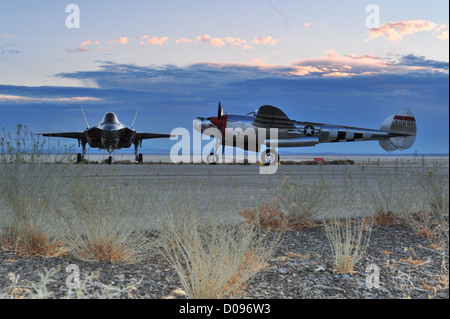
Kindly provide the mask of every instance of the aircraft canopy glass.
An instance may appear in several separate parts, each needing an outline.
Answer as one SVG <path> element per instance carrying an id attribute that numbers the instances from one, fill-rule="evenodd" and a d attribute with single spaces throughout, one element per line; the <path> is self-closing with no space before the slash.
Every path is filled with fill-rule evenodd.
<path id="1" fill-rule="evenodd" d="M 105 114 L 103 118 L 102 123 L 119 123 L 119 122 L 116 115 L 112 112 L 109 112 Z"/>

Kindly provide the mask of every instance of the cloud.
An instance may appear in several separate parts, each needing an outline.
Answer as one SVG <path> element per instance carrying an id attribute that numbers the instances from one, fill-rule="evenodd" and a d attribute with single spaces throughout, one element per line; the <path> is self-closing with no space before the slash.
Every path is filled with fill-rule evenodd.
<path id="1" fill-rule="evenodd" d="M 166 36 L 164 37 L 160 37 L 154 36 L 150 38 L 150 36 L 146 35 L 145 35 L 140 38 L 141 40 L 140 45 L 143 46 L 144 44 L 157 45 L 161 46 L 170 39 Z"/>
<path id="2" fill-rule="evenodd" d="M 175 41 L 177 44 L 180 43 L 191 43 L 192 41 L 191 39 L 182 37 L 180 38 Z"/>
<path id="3" fill-rule="evenodd" d="M 75 102 L 95 102 L 102 101 L 102 98 L 98 98 L 85 96 L 67 97 L 33 97 L 23 96 L 4 94 L 0 94 L 0 102 L 14 102 L 23 103 L 46 102 L 70 102 L 68 103 Z"/>
<path id="4" fill-rule="evenodd" d="M 243 39 L 236 37 L 229 37 L 229 36 L 225 38 L 225 41 L 231 45 L 232 47 L 239 48 L 246 50 L 253 49 L 253 47 L 247 43 L 247 41 Z"/>
<path id="5" fill-rule="evenodd" d="M 130 39 L 127 37 L 120 37 L 116 39 L 114 39 L 115 44 L 116 43 L 119 43 L 124 45 L 127 44 Z"/>
<path id="6" fill-rule="evenodd" d="M 216 47 L 221 47 L 225 45 L 225 43 L 222 39 L 218 38 L 212 38 L 210 41 L 211 45 L 212 45 Z"/>
<path id="7" fill-rule="evenodd" d="M 411 66 L 425 67 L 431 69 L 437 69 L 448 70 L 449 68 L 449 64 L 448 62 L 438 61 L 427 59 L 423 56 L 418 56 L 411 54 L 400 57 L 400 62 L 402 65 Z"/>
<path id="8" fill-rule="evenodd" d="M 211 35 L 205 34 L 202 36 L 197 36 L 195 40 L 195 42 L 199 42 L 201 41 L 205 42 L 209 42 L 210 36 Z"/>
<path id="9" fill-rule="evenodd" d="M 427 31 L 431 31 L 434 33 L 439 32 L 437 37 L 441 39 L 448 39 L 448 26 L 443 25 L 439 25 L 435 23 L 430 21 L 420 20 L 406 20 L 404 21 L 396 22 L 392 22 L 380 25 L 379 27 L 370 29 L 369 33 L 369 37 L 365 40 L 366 42 L 373 39 L 384 36 L 388 41 L 395 42 L 402 40 L 404 35 L 410 35 L 418 32 Z"/>
<path id="10" fill-rule="evenodd" d="M 262 37 L 255 37 L 252 43 L 260 45 L 273 45 L 277 43 L 283 39 L 274 39 L 269 35 L 266 36 Z"/>
<path id="11" fill-rule="evenodd" d="M 111 48 L 109 47 L 104 47 L 100 46 L 100 41 L 96 40 L 94 41 L 89 40 L 82 42 L 78 48 L 74 49 L 67 49 L 66 52 L 76 53 L 77 52 L 87 52 L 91 50 L 87 47 L 95 48 L 100 51 L 104 51 L 111 50 Z M 112 43 L 112 41 L 107 41 L 107 43 Z"/>
<path id="12" fill-rule="evenodd" d="M 225 36 L 227 37 L 211 37 L 208 33 L 201 36 L 197 36 L 194 42 L 196 43 L 203 42 L 208 43 L 216 47 L 222 47 L 227 44 L 233 48 L 238 48 L 244 50 L 250 50 L 254 48 L 248 41 L 239 37 Z M 274 39 L 269 35 L 262 37 L 254 37 L 252 43 L 259 45 L 273 45 L 284 39 Z M 182 38 L 178 40 L 177 39 L 177 43 L 181 43 L 192 42 L 191 40 Z"/>
<path id="13" fill-rule="evenodd" d="M 0 55 L 13 54 L 19 54 L 20 52 L 19 50 L 15 49 L 4 49 L 0 48 Z"/>
<path id="14" fill-rule="evenodd" d="M 100 88 L 123 88 L 145 90 L 154 90 L 154 92 L 178 93 L 189 94 L 197 90 L 209 88 L 218 89 L 234 81 L 251 81 L 264 79 L 279 80 L 285 79 L 332 78 L 366 78 L 384 76 L 398 76 L 405 75 L 413 77 L 438 76 L 448 76 L 448 62 L 435 61 L 412 55 L 405 56 L 395 59 L 378 57 L 371 55 L 342 55 L 333 50 L 328 50 L 325 55 L 317 58 L 297 60 L 288 65 L 276 65 L 265 63 L 265 57 L 255 60 L 251 63 L 198 63 L 183 67 L 172 65 L 146 67 L 130 64 L 118 64 L 111 62 L 104 62 L 97 71 L 84 71 L 57 74 L 56 77 L 85 81 L 92 81 Z"/>
<path id="15" fill-rule="evenodd" d="M 449 38 L 449 27 L 445 25 L 441 25 L 440 27 L 435 30 L 439 33 L 438 34 L 437 37 L 442 40 L 445 40 Z"/>

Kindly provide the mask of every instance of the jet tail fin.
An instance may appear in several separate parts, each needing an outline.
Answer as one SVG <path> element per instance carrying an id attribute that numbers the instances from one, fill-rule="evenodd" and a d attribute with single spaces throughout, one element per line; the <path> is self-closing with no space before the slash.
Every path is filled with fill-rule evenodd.
<path id="1" fill-rule="evenodd" d="M 400 150 L 404 150 L 410 148 L 414 143 L 416 136 L 416 122 L 415 118 L 413 114 L 408 108 L 405 108 L 400 110 L 397 114 L 388 116 L 382 125 L 380 130 L 389 132 L 390 137 L 379 141 L 380 146 L 385 150 L 389 152 L 399 149 Z"/>

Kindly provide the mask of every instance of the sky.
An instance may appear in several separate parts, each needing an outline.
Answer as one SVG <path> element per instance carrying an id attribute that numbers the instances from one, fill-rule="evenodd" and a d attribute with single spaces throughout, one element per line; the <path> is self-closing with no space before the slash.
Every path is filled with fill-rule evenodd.
<path id="1" fill-rule="evenodd" d="M 246 114 L 265 104 L 277 106 L 294 120 L 353 126 L 378 129 L 386 117 L 407 106 L 415 114 L 418 130 L 416 142 L 406 153 L 449 153 L 449 2 L 443 0 L 421 1 L 289 1 L 285 0 L 205 1 L 196 0 L 184 1 L 49 1 L 1 0 L 0 5 L 0 127 L 12 132 L 20 122 L 33 132 L 83 131 L 86 125 L 79 108 L 83 108 L 90 125 L 98 124 L 105 112 L 114 111 L 122 123 L 130 126 L 139 107 L 135 128 L 139 131 L 168 133 L 181 126 L 192 132 L 192 121 L 198 116 L 216 115 L 218 100 L 228 114 Z M 384 152 L 376 141 L 355 143 L 321 144 L 314 147 L 280 150 L 280 152 L 360 154 L 378 154 Z M 143 153 L 168 152 L 176 142 L 167 139 L 143 141 Z"/>

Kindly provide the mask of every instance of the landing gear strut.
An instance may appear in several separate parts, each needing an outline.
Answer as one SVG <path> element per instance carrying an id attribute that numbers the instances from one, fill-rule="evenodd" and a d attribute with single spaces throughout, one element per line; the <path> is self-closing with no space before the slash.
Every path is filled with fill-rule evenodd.
<path id="1" fill-rule="evenodd" d="M 140 140 L 140 142 L 136 142 L 134 143 L 135 147 L 135 160 L 139 163 L 143 163 L 143 155 L 142 153 L 138 153 L 138 147 L 141 142 Z"/>
<path id="2" fill-rule="evenodd" d="M 86 148 L 86 143 L 88 142 L 84 141 L 80 141 L 79 139 L 79 147 L 81 143 L 82 147 L 82 153 L 77 153 L 77 163 L 83 162 L 85 160 Z"/>

